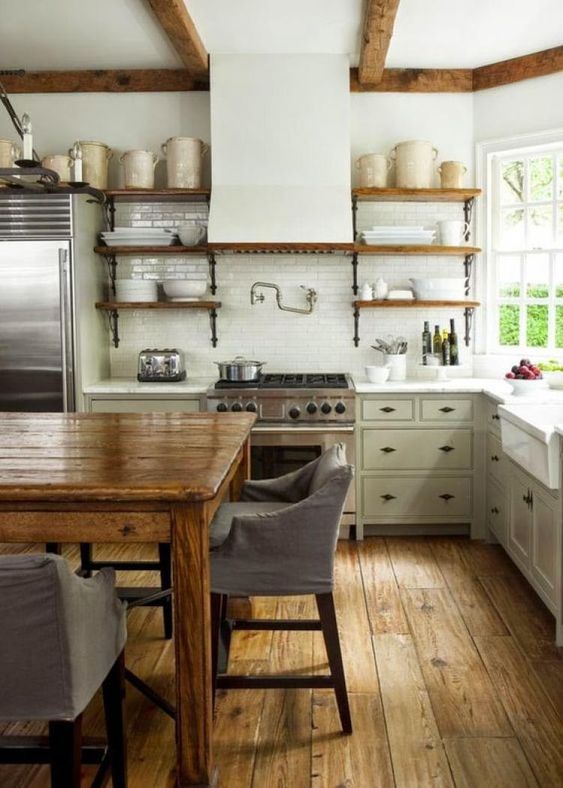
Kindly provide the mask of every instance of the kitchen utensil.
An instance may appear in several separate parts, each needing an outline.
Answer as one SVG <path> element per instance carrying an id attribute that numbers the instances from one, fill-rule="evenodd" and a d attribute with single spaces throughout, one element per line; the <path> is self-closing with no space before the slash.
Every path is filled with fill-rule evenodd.
<path id="1" fill-rule="evenodd" d="M 72 180 L 71 172 L 72 160 L 70 156 L 62 154 L 53 154 L 44 157 L 41 161 L 41 167 L 55 171 L 59 175 L 60 181 L 67 183 Z"/>
<path id="2" fill-rule="evenodd" d="M 199 139 L 190 137 L 171 137 L 161 147 L 162 151 L 166 157 L 167 183 L 169 188 L 201 188 L 201 181 L 202 159 L 210 148 Z"/>
<path id="3" fill-rule="evenodd" d="M 166 295 L 170 300 L 177 301 L 184 301 L 197 300 L 204 295 L 207 289 L 207 278 L 205 274 L 203 279 L 168 279 L 163 281 L 163 288 Z"/>
<path id="4" fill-rule="evenodd" d="M 463 188 L 464 175 L 467 173 L 467 169 L 463 163 L 458 161 L 444 161 L 438 168 L 438 173 L 440 174 L 441 188 L 448 189 Z"/>
<path id="5" fill-rule="evenodd" d="M 406 378 L 406 353 L 384 353 L 384 365 L 389 367 L 389 381 L 404 381 Z"/>
<path id="6" fill-rule="evenodd" d="M 384 300 L 387 296 L 389 289 L 387 284 L 382 277 L 378 277 L 375 282 L 373 286 L 374 298 L 376 300 Z"/>
<path id="7" fill-rule="evenodd" d="M 82 180 L 94 187 L 100 189 L 106 189 L 108 184 L 108 164 L 114 152 L 105 143 L 94 141 L 76 141 L 82 152 Z M 72 155 L 72 149 L 69 149 L 69 155 Z"/>
<path id="8" fill-rule="evenodd" d="M 182 352 L 175 349 L 165 349 L 161 350 L 153 349 L 146 349 L 139 352 L 138 363 L 138 370 L 137 379 L 141 382 L 175 382 L 184 380 L 186 377 L 186 372 L 184 368 L 184 360 Z"/>
<path id="9" fill-rule="evenodd" d="M 392 165 L 392 161 L 388 157 L 383 154 L 375 153 L 370 153 L 359 157 L 355 164 L 356 169 L 359 170 L 359 182 L 360 188 L 368 188 L 372 187 L 383 188 L 387 186 L 388 171 Z"/>
<path id="10" fill-rule="evenodd" d="M 390 369 L 388 366 L 366 365 L 365 370 L 368 381 L 372 383 L 379 384 L 385 383 L 388 379 L 390 374 Z"/>
<path id="11" fill-rule="evenodd" d="M 439 151 L 429 142 L 420 140 L 411 140 L 398 143 L 391 152 L 391 159 L 395 159 L 396 186 L 400 188 L 431 188 L 433 181 L 433 165 Z"/>
<path id="12" fill-rule="evenodd" d="M 367 281 L 362 286 L 360 296 L 362 301 L 369 301 L 373 300 L 374 295 L 372 287 Z"/>
<path id="13" fill-rule="evenodd" d="M 21 149 L 14 143 L 10 140 L 6 139 L 0 139 L 0 168 L 11 168 L 15 166 L 15 161 L 21 158 Z"/>
<path id="14" fill-rule="evenodd" d="M 185 246 L 196 246 L 202 241 L 206 234 L 206 229 L 203 225 L 189 224 L 182 225 L 177 228 L 181 243 Z"/>
<path id="15" fill-rule="evenodd" d="M 129 189 L 150 189 L 154 188 L 154 170 L 159 157 L 151 151 L 141 150 L 131 150 L 126 152 L 120 157 L 119 162 L 123 165 L 124 175 L 124 188 Z"/>
<path id="16" fill-rule="evenodd" d="M 266 362 L 261 362 L 248 360 L 241 356 L 237 356 L 232 361 L 214 362 L 218 367 L 220 379 L 235 382 L 246 382 L 258 380 L 262 368 Z"/>
<path id="17" fill-rule="evenodd" d="M 437 222 L 439 230 L 441 244 L 447 246 L 459 246 L 465 243 L 465 236 L 469 230 L 469 223 L 467 222 L 455 220 L 444 220 Z"/>

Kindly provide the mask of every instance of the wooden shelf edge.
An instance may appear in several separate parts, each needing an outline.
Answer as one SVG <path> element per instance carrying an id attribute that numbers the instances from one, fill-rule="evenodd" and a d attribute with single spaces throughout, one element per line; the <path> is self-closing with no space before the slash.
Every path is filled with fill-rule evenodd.
<path id="1" fill-rule="evenodd" d="M 395 188 L 356 188 L 352 190 L 352 196 L 357 198 L 360 201 L 403 201 L 436 202 L 465 202 L 466 200 L 476 198 L 482 194 L 482 190 L 477 188 L 449 189 L 417 189 Z"/>
<path id="2" fill-rule="evenodd" d="M 268 243 L 256 242 L 217 242 L 207 244 L 210 252 L 232 253 L 234 254 L 243 253 L 318 253 L 322 254 L 339 253 L 353 253 L 354 249 L 354 244 L 348 242 L 334 243 L 290 242 Z"/>
<path id="3" fill-rule="evenodd" d="M 360 255 L 399 255 L 403 256 L 410 255 L 441 255 L 462 256 L 481 253 L 481 249 L 473 246 L 452 246 L 430 245 L 369 245 L 356 243 L 353 251 Z"/>
<path id="4" fill-rule="evenodd" d="M 164 255 L 175 255 L 182 256 L 192 254 L 196 254 L 206 256 L 209 250 L 207 246 L 190 246 L 188 247 L 179 245 L 161 246 L 107 246 L 103 245 L 94 247 L 94 252 L 98 254 L 107 255 L 118 255 L 122 256 L 129 255 L 149 255 L 153 256 Z"/>
<path id="5" fill-rule="evenodd" d="M 206 197 L 212 193 L 210 188 L 187 189 L 173 188 L 163 188 L 161 189 L 106 189 L 102 191 L 108 197 L 168 197 L 172 196 L 181 197 L 199 196 Z"/>
<path id="6" fill-rule="evenodd" d="M 372 301 L 355 300 L 353 303 L 354 308 L 360 309 L 387 308 L 410 308 L 443 307 L 475 308 L 480 306 L 480 302 L 467 300 L 462 300 L 444 301 L 442 300 L 434 301 L 411 299 L 407 300 L 394 300 Z"/>
<path id="7" fill-rule="evenodd" d="M 155 301 L 153 302 L 96 302 L 95 307 L 100 310 L 109 311 L 153 309 L 196 309 L 207 310 L 221 308 L 222 304 L 220 301 L 187 301 L 165 302 Z"/>

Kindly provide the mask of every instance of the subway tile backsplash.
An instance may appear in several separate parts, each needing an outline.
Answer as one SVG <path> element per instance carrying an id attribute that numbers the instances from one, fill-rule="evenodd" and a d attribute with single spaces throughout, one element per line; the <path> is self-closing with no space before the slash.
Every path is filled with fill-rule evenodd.
<path id="1" fill-rule="evenodd" d="M 138 352 L 145 347 L 177 347 L 185 351 L 188 376 L 212 376 L 217 373 L 214 363 L 240 354 L 267 362 L 267 371 L 345 371 L 361 374 L 366 364 L 380 363 L 380 354 L 370 347 L 375 337 L 390 334 L 403 335 L 409 343 L 408 372 L 411 377 L 428 375 L 419 368 L 422 321 L 448 326 L 450 317 L 455 318 L 460 341 L 464 333 L 463 310 L 390 309 L 362 311 L 360 319 L 360 346 L 355 348 L 353 342 L 354 329 L 351 257 L 336 255 L 217 255 L 216 273 L 218 289 L 215 298 L 223 303 L 217 318 L 218 342 L 216 349 L 211 346 L 208 312 L 183 310 L 124 312 L 120 314 L 120 347 L 110 349 L 112 376 L 135 376 Z M 358 281 L 373 283 L 380 275 L 391 287 L 409 286 L 409 276 L 463 276 L 462 257 L 360 257 Z M 360 230 L 375 224 L 410 224 L 431 227 L 440 219 L 462 218 L 462 205 L 411 203 L 360 203 L 358 207 L 358 226 Z M 202 204 L 158 203 L 117 203 L 116 226 L 168 227 L 191 221 L 207 221 L 207 206 Z M 183 278 L 188 272 L 209 270 L 206 257 L 168 256 L 164 257 L 119 257 L 118 278 Z M 305 307 L 304 293 L 300 285 L 314 288 L 319 295 L 313 315 L 301 315 L 281 311 L 277 308 L 274 291 L 265 289 L 265 303 L 250 306 L 250 290 L 252 283 L 258 280 L 275 283 L 282 288 L 284 303 Z M 471 349 L 462 345 L 461 358 L 466 368 L 458 374 L 471 374 Z"/>

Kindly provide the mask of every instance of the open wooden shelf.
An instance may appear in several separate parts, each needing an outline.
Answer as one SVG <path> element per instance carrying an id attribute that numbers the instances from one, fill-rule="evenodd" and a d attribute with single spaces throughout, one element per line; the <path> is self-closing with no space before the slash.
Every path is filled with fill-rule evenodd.
<path id="1" fill-rule="evenodd" d="M 211 188 L 187 189 L 164 188 L 160 189 L 108 189 L 104 190 L 104 194 L 109 198 L 152 199 L 183 198 L 205 199 L 209 197 L 211 193 Z"/>
<path id="2" fill-rule="evenodd" d="M 104 246 L 95 246 L 94 252 L 107 256 L 111 256 L 118 255 L 123 256 L 128 255 L 132 256 L 147 255 L 153 256 L 170 255 L 184 255 L 195 254 L 205 256 L 209 253 L 207 246 L 184 246 L 180 245 L 162 246 Z"/>
<path id="3" fill-rule="evenodd" d="M 392 300 L 372 301 L 356 300 L 352 302 L 355 309 L 371 308 L 440 308 L 444 307 L 461 308 L 467 308 L 471 309 L 480 306 L 480 302 L 467 300 L 423 300 L 412 299 L 404 300 Z"/>
<path id="4" fill-rule="evenodd" d="M 228 243 L 222 242 L 208 244 L 209 251 L 228 254 L 246 254 L 257 253 L 270 254 L 274 253 L 283 254 L 331 254 L 354 253 L 354 243 L 331 243 L 289 242 L 269 243 L 255 242 L 232 242 Z"/>
<path id="5" fill-rule="evenodd" d="M 481 190 L 476 188 L 458 189 L 417 189 L 395 188 L 357 188 L 352 190 L 352 196 L 358 201 L 370 201 L 433 202 L 464 202 L 473 199 L 481 194 Z"/>
<path id="6" fill-rule="evenodd" d="M 108 311 L 131 310 L 150 309 L 148 310 L 161 309 L 198 309 L 207 310 L 220 308 L 222 304 L 218 301 L 156 301 L 152 302 L 97 302 L 95 305 L 97 309 Z"/>
<path id="7" fill-rule="evenodd" d="M 361 255 L 450 255 L 459 255 L 464 256 L 479 253 L 482 249 L 472 246 L 452 246 L 430 245 L 370 245 L 358 243 L 354 245 L 354 253 Z"/>

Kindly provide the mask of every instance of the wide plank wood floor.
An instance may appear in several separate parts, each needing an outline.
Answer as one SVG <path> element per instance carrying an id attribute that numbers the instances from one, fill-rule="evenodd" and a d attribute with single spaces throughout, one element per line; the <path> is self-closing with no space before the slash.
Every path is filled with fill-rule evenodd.
<path id="1" fill-rule="evenodd" d="M 453 537 L 436 538 L 368 538 L 364 543 L 340 542 L 337 550 L 335 596 L 355 734 L 342 737 L 333 693 L 321 690 L 230 691 L 218 694 L 214 739 L 221 788 L 416 788 L 446 786 L 461 788 L 520 788 L 526 786 L 563 787 L 563 650 L 554 646 L 554 620 L 500 547 Z M 135 788 L 168 788 L 174 785 L 174 735 L 172 721 L 129 686 L 126 700 L 130 787 Z M 328 666 L 320 633 L 239 633 L 234 636 L 231 672 L 326 672 Z M 162 638 L 162 621 L 159 609 L 135 609 L 130 614 L 127 665 L 174 701 L 173 646 Z M 47 788 L 49 780 L 46 766 L 0 766 L 1 788 Z M 311 617 L 315 610 L 313 598 L 256 600 L 257 616 Z M 151 547 L 138 546 L 127 548 L 97 548 L 97 556 L 151 558 Z M 87 712 L 86 734 L 103 735 L 103 720 L 98 697 Z M 126 573 L 120 580 L 128 585 L 156 583 L 156 574 Z M 41 732 L 41 724 L 4 725 L 5 733 Z M 34 546 L 3 546 L 0 553 L 33 550 Z M 90 783 L 92 768 L 84 768 L 84 787 Z M 77 559 L 76 547 L 64 551 L 73 562 Z"/>

